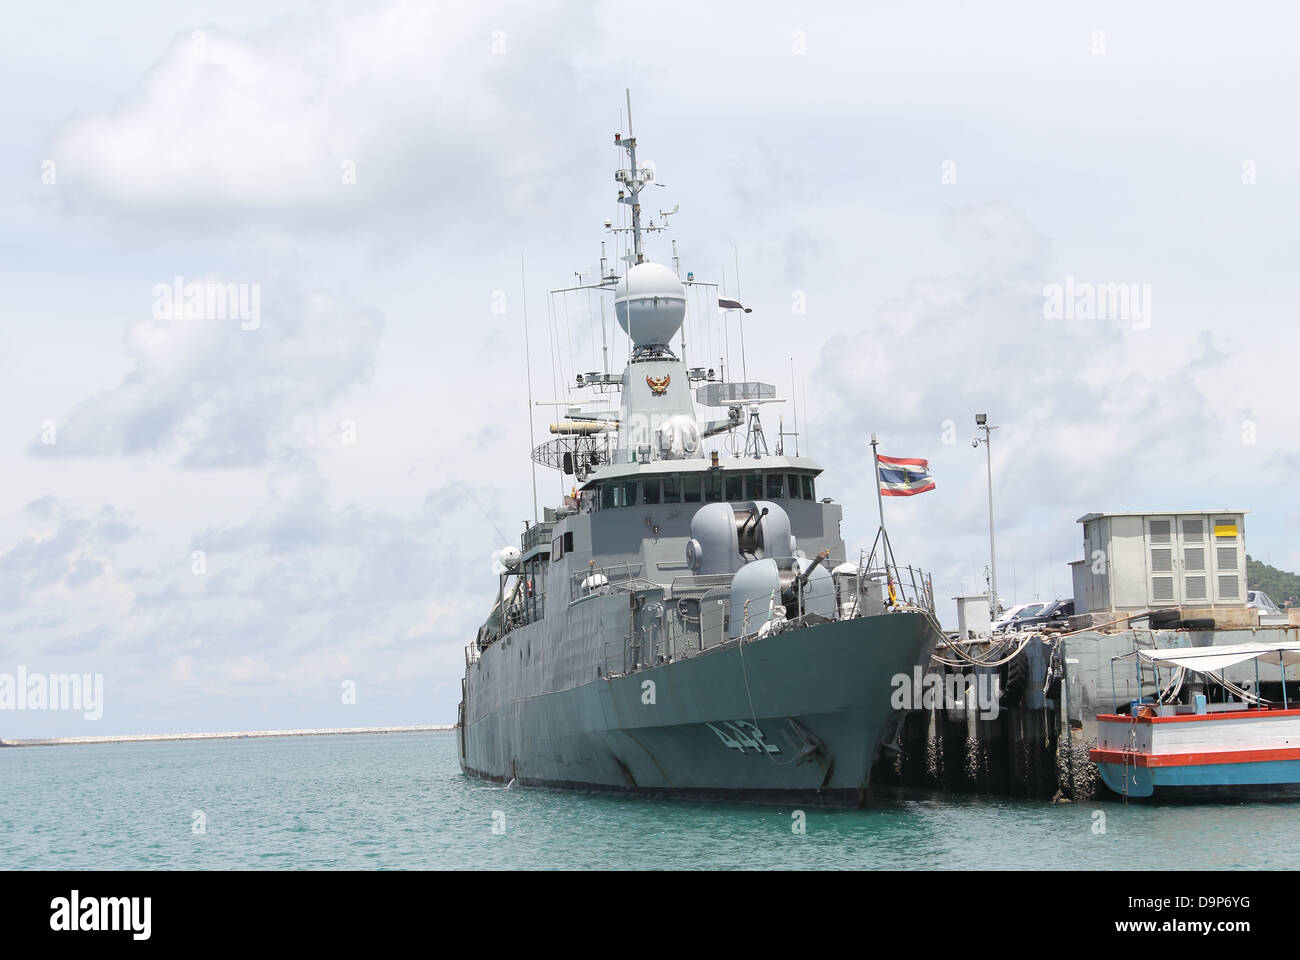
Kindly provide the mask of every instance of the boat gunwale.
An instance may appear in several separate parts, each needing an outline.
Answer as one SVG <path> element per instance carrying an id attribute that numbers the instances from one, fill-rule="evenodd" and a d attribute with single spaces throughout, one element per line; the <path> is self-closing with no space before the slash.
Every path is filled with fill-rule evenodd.
<path id="1" fill-rule="evenodd" d="M 1096 722 L 1143 723 L 1141 724 L 1205 721 L 1248 718 L 1255 719 L 1300 716 L 1300 709 L 1281 709 L 1257 708 L 1246 710 L 1167 716 L 1133 716 L 1122 714 L 1099 714 L 1096 718 Z"/>

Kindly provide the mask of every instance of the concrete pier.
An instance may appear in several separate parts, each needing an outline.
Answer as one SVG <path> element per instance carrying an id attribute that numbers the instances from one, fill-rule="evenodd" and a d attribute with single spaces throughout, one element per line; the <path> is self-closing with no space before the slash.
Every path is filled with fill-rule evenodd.
<path id="1" fill-rule="evenodd" d="M 997 718 L 981 718 L 973 704 L 910 711 L 900 728 L 899 752 L 883 753 L 872 777 L 872 791 L 886 797 L 900 790 L 991 795 L 1044 800 L 1086 800 L 1108 795 L 1087 752 L 1097 744 L 1097 714 L 1127 708 L 1128 701 L 1156 695 L 1155 679 L 1149 671 L 1140 682 L 1131 660 L 1117 667 L 1112 694 L 1111 658 L 1140 649 L 1300 641 L 1300 626 L 1257 626 L 1212 630 L 1123 628 L 1110 630 L 1085 629 L 1070 633 L 1034 635 L 1017 658 L 998 667 L 930 665 L 929 672 L 946 675 L 957 671 L 968 676 L 990 671 L 997 672 L 1002 692 Z M 1229 668 L 1226 679 L 1252 692 L 1282 702 L 1282 677 L 1278 666 L 1260 663 L 1258 692 L 1254 665 Z M 1297 668 L 1288 669 L 1288 694 L 1300 702 Z M 978 642 L 971 652 L 981 654 Z"/>

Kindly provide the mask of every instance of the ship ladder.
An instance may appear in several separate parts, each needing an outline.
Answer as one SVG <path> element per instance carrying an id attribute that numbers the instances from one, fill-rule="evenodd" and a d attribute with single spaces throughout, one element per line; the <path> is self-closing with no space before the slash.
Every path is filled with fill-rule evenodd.
<path id="1" fill-rule="evenodd" d="M 1137 751 L 1136 735 L 1137 731 L 1137 717 L 1135 713 L 1131 718 L 1128 730 L 1127 740 L 1122 751 L 1122 793 L 1123 801 L 1127 806 L 1130 771 L 1132 764 L 1132 759 Z"/>

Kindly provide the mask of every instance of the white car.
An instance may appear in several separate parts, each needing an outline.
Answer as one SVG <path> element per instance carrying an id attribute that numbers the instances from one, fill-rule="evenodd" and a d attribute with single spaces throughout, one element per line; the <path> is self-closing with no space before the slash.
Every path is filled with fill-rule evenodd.
<path id="1" fill-rule="evenodd" d="M 1247 607 L 1260 610 L 1262 616 L 1281 616 L 1283 612 L 1264 591 L 1254 590 L 1249 590 L 1247 594 Z"/>

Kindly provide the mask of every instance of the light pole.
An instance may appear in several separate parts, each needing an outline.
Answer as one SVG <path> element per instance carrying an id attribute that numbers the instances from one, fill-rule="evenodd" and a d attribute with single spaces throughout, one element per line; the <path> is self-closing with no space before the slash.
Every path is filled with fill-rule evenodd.
<path id="1" fill-rule="evenodd" d="M 983 430 L 985 435 L 982 439 L 977 437 L 972 440 L 972 445 L 977 447 L 982 441 L 986 447 L 986 455 L 988 482 L 990 555 L 990 610 L 992 619 L 996 620 L 1000 614 L 997 585 L 992 486 L 991 457 L 991 431 L 999 428 L 987 424 L 987 414 L 976 414 L 976 428 Z"/>

